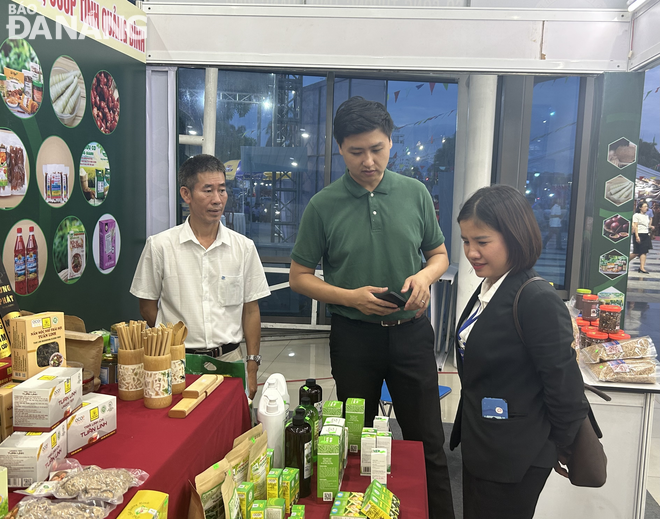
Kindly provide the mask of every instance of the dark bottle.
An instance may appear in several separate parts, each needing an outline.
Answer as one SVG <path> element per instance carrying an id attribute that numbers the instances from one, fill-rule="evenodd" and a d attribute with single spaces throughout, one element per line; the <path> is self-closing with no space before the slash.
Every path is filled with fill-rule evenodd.
<path id="1" fill-rule="evenodd" d="M 318 439 L 320 435 L 321 428 L 321 424 L 319 416 L 315 406 L 307 395 L 301 398 L 301 405 L 298 407 L 305 409 L 305 418 L 312 428 L 313 454 L 313 461 L 316 462 L 318 453 Z"/>
<path id="2" fill-rule="evenodd" d="M 311 493 L 312 461 L 312 430 L 311 426 L 305 419 L 306 410 L 300 407 L 295 410 L 293 418 L 286 427 L 285 432 L 285 458 L 284 463 L 285 467 L 299 468 L 300 473 L 300 498 L 308 497 Z"/>
<path id="3" fill-rule="evenodd" d="M 308 396 L 316 409 L 319 417 L 320 423 L 322 423 L 322 409 L 323 405 L 322 398 L 322 387 L 316 383 L 316 379 L 308 378 L 303 386 L 299 389 L 299 405 L 301 405 L 303 396 Z"/>

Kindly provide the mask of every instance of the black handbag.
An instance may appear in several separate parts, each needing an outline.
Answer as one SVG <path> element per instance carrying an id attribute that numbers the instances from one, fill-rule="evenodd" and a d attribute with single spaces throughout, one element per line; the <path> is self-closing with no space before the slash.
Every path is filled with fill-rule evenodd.
<path id="1" fill-rule="evenodd" d="M 568 472 L 568 477 L 572 485 L 584 487 L 601 487 L 605 484 L 607 475 L 607 458 L 602 444 L 598 439 L 603 437 L 590 405 L 589 412 L 579 429 L 572 444 L 561 451 L 560 455 L 565 459 Z M 523 333 L 518 316 L 518 302 L 523 289 L 532 282 L 540 280 L 548 282 L 540 277 L 534 277 L 529 279 L 521 286 L 516 295 L 513 306 L 514 322 L 520 339 L 524 343 Z M 607 394 L 585 383 L 584 387 L 607 401 L 612 400 Z"/>

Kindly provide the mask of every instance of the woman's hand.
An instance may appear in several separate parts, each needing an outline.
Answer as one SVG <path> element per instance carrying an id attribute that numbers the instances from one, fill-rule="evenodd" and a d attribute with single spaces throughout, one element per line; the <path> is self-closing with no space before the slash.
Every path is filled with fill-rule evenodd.
<path id="1" fill-rule="evenodd" d="M 638 235 L 636 235 L 636 242 L 639 243 L 640 243 L 640 239 Z"/>

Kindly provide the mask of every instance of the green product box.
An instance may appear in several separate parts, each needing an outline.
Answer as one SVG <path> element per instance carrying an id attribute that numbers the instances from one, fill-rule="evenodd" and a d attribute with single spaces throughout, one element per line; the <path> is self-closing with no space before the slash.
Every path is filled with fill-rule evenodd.
<path id="1" fill-rule="evenodd" d="M 343 465 L 341 455 L 340 436 L 336 435 L 322 435 L 319 439 L 319 448 L 317 466 L 317 500 L 320 502 L 333 502 L 336 495 L 340 488 Z"/>
<path id="2" fill-rule="evenodd" d="M 286 507 L 284 498 L 272 498 L 267 500 L 266 509 L 266 519 L 285 519 L 285 509 Z"/>
<path id="3" fill-rule="evenodd" d="M 255 500 L 252 505 L 250 510 L 250 514 L 249 519 L 266 519 L 266 500 Z"/>
<path id="4" fill-rule="evenodd" d="M 303 519 L 304 519 L 305 515 L 305 505 L 292 505 L 292 515 L 289 517 L 297 517 Z"/>
<path id="5" fill-rule="evenodd" d="M 339 401 L 326 401 L 323 405 L 323 424 L 325 424 L 325 420 L 330 417 L 343 417 L 343 402 Z"/>
<path id="6" fill-rule="evenodd" d="M 347 464 L 347 458 L 348 452 L 346 448 L 346 443 L 344 440 L 346 432 L 345 434 L 345 428 L 332 425 L 325 425 L 321 431 L 321 435 L 328 435 L 337 436 L 339 439 L 341 461 L 342 459 L 343 461 L 340 468 L 342 472 L 342 474 Z"/>
<path id="7" fill-rule="evenodd" d="M 283 469 L 275 468 L 270 470 L 267 474 L 267 499 L 274 499 L 282 497 L 282 475 Z"/>
<path id="8" fill-rule="evenodd" d="M 335 417 L 331 417 L 326 420 L 325 425 L 333 426 L 341 428 L 343 432 L 342 436 L 344 445 L 343 449 L 344 455 L 344 467 L 346 466 L 347 460 L 347 455 L 349 446 L 348 443 L 348 429 L 346 426 L 346 420 L 343 418 Z"/>
<path id="9" fill-rule="evenodd" d="M 361 435 L 364 424 L 365 403 L 363 398 L 348 398 L 346 402 L 346 410 L 345 414 L 349 437 L 348 436 L 349 450 L 350 453 L 358 453 L 360 448 Z"/>
<path id="10" fill-rule="evenodd" d="M 251 509 L 254 501 L 254 483 L 250 482 L 244 482 L 239 484 L 236 490 L 238 497 L 239 497 L 241 513 L 243 518 L 248 518 L 248 513 Z"/>
<path id="11" fill-rule="evenodd" d="M 282 496 L 285 500 L 287 513 L 291 513 L 293 505 L 298 502 L 300 489 L 300 472 L 298 468 L 286 467 L 288 468 L 283 469 L 282 476 L 282 486 L 283 494 Z"/>
<path id="12" fill-rule="evenodd" d="M 366 517 L 360 510 L 363 502 L 364 494 L 360 493 L 346 492 L 339 492 L 331 509 L 330 516 L 331 519 L 345 519 L 362 518 Z"/>
<path id="13" fill-rule="evenodd" d="M 266 473 L 270 472 L 271 468 L 273 467 L 273 463 L 274 449 L 267 448 L 267 460 Z"/>

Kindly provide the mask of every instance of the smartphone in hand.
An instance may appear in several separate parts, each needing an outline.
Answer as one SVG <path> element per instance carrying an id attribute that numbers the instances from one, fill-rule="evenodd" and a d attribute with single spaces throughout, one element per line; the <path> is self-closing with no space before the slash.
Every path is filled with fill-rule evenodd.
<path id="1" fill-rule="evenodd" d="M 374 296 L 379 299 L 395 304 L 400 308 L 404 307 L 407 301 L 403 297 L 397 293 L 392 291 L 384 293 L 373 293 Z"/>

